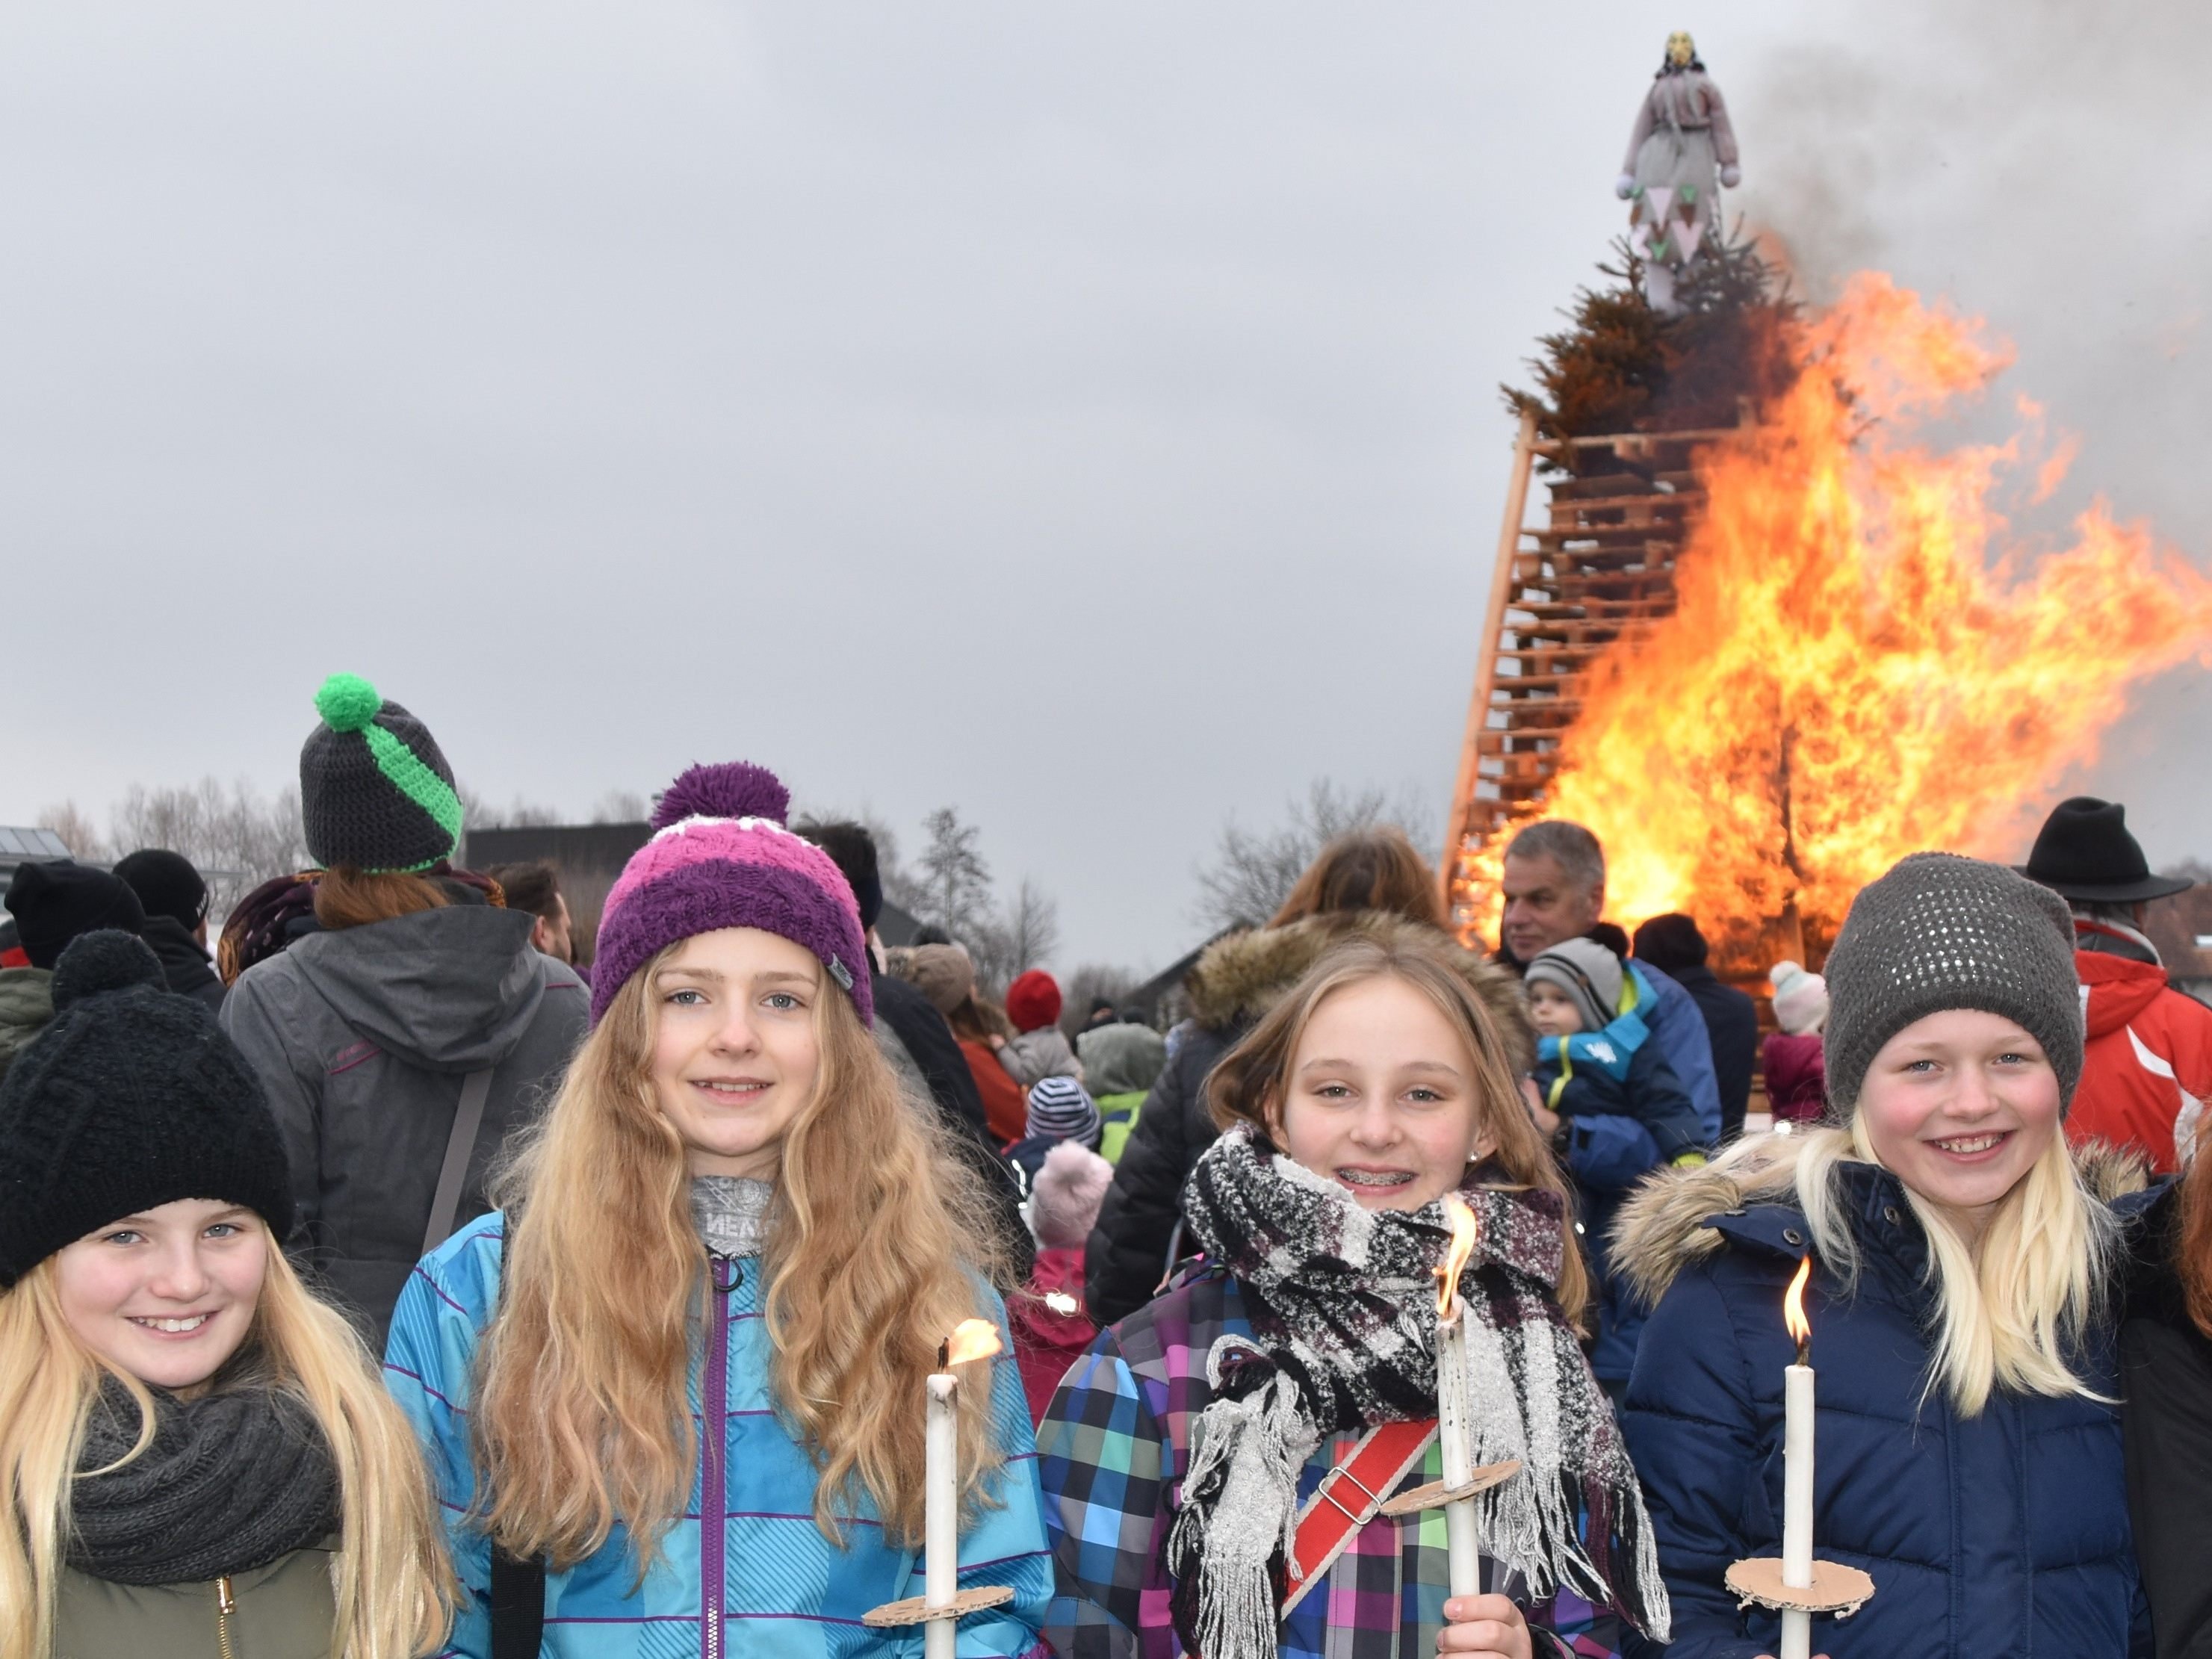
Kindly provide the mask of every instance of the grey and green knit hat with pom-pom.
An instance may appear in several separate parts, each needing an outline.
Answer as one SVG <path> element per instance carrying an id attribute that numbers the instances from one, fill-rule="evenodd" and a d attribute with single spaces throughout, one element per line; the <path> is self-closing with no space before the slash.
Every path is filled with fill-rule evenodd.
<path id="1" fill-rule="evenodd" d="M 327 678 L 314 699 L 322 722 L 303 744 L 301 758 L 301 792 L 306 839 L 312 858 L 322 867 L 351 866 L 369 873 L 422 871 L 451 858 L 458 844 L 464 815 L 451 769 L 429 731 L 402 705 L 385 699 L 359 676 L 340 673 Z"/>

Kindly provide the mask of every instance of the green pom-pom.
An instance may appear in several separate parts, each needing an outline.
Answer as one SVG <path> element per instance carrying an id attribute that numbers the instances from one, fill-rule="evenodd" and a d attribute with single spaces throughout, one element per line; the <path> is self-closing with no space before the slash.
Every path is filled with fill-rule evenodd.
<path id="1" fill-rule="evenodd" d="M 380 710 L 383 702 L 374 688 L 361 677 L 345 672 L 331 675 L 315 696 L 315 706 L 325 722 L 333 730 L 341 732 L 360 732 L 369 726 Z"/>

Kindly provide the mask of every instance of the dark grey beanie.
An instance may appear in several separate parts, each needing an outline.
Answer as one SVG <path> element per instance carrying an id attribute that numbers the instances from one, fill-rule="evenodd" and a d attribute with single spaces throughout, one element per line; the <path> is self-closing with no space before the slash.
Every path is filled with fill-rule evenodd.
<path id="1" fill-rule="evenodd" d="M 2001 866 L 1948 854 L 1910 854 L 1857 894 L 1825 967 L 1832 1007 L 1826 1026 L 1825 1048 L 1829 1097 L 1840 1112 L 1854 1110 L 1865 1073 L 1880 1049 L 1901 1030 L 1930 1014 L 1954 1009 L 1979 1010 L 2014 1020 L 2039 1042 L 2058 1076 L 2064 1108 L 2069 1109 L 2083 1066 L 2084 1024 L 2073 957 L 2074 927 L 2066 904 L 2056 894 Z"/>

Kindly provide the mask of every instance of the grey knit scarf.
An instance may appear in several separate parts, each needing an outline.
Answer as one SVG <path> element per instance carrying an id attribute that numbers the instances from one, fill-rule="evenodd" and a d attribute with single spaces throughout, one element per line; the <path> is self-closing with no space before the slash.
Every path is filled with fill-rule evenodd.
<path id="1" fill-rule="evenodd" d="M 1192 1237 L 1249 1291 L 1256 1340 L 1224 1336 L 1207 1357 L 1214 1397 L 1200 1416 L 1180 1508 L 1164 1544 L 1165 1564 L 1176 1583 L 1170 1606 L 1185 1649 L 1212 1659 L 1272 1659 L 1297 1509 L 1298 1472 L 1325 1436 L 1436 1414 L 1437 1353 L 1434 1275 L 1449 1241 L 1440 1200 L 1415 1212 L 1367 1211 L 1340 1186 L 1267 1149 L 1243 1124 L 1229 1130 L 1199 1159 L 1184 1195 Z M 1610 1604 L 1654 1640 L 1666 1640 L 1670 1614 L 1649 1517 L 1617 1422 L 1553 1297 L 1567 1243 L 1563 1207 L 1554 1194 L 1471 1185 L 1462 1191 L 1480 1224 L 1480 1244 L 1461 1285 L 1469 1318 L 1468 1379 L 1474 1464 L 1518 1459 L 1524 1472 L 1476 1498 L 1485 1553 L 1523 1577 L 1538 1596 L 1562 1586 L 1600 1605 Z"/>
<path id="2" fill-rule="evenodd" d="M 340 1526 L 339 1481 L 325 1439 L 307 1407 L 287 1392 L 258 1382 L 224 1389 L 187 1402 L 155 1389 L 154 1437 L 140 1455 L 118 1468 L 107 1468 L 129 1451 L 140 1432 L 140 1413 L 126 1390 L 110 1378 L 94 1407 L 70 1497 L 69 1564 L 94 1577 L 133 1586 L 196 1583 L 255 1570 L 325 1537 Z"/>

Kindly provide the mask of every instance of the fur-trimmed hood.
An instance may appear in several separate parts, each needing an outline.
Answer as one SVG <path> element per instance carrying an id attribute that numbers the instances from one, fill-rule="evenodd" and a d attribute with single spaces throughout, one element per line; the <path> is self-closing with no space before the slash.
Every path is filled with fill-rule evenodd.
<path id="1" fill-rule="evenodd" d="M 1183 982 L 1195 1021 L 1210 1030 L 1223 1031 L 1259 1019 L 1285 995 L 1333 943 L 1354 935 L 1381 941 L 1437 935 L 1422 925 L 1388 913 L 1370 911 L 1310 918 L 1286 926 L 1232 933 L 1208 947 Z M 1495 1022 L 1516 1075 L 1530 1072 L 1534 1063 L 1534 1035 L 1519 981 L 1511 973 L 1454 944 L 1451 947 L 1462 975 Z"/>
<path id="2" fill-rule="evenodd" d="M 1644 1306 L 1654 1307 L 1680 1272 L 1715 1255 L 1724 1243 L 1723 1234 L 1707 1224 L 1713 1218 L 1766 1204 L 1796 1209 L 1794 1183 L 1797 1154 L 1808 1141 L 1806 1133 L 1766 1133 L 1741 1139 L 1718 1159 L 1702 1167 L 1660 1170 L 1643 1182 L 1623 1204 L 1613 1231 L 1612 1270 L 1624 1276 Z M 2085 1185 L 2094 1195 L 2108 1205 L 2146 1188 L 2149 1165 L 2139 1152 L 2093 1140 L 2074 1150 Z"/>

